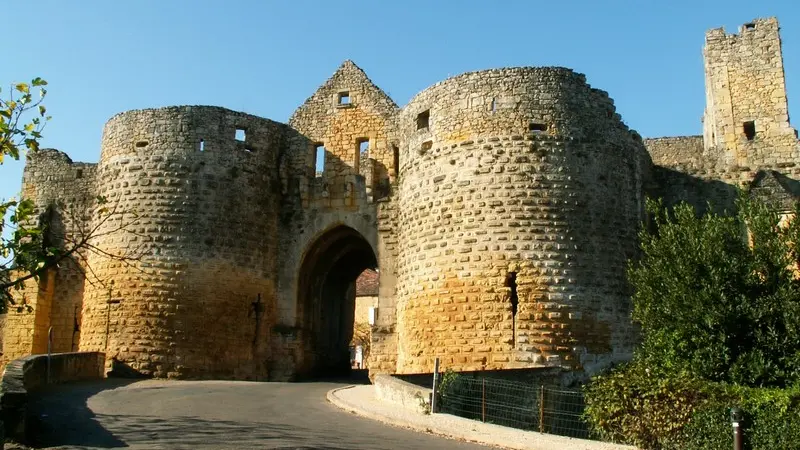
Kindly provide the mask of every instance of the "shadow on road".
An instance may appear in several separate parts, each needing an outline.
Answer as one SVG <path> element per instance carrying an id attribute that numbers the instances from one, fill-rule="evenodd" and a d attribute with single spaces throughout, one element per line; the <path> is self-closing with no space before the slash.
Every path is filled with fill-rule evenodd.
<path id="1" fill-rule="evenodd" d="M 106 448 L 127 447 L 125 443 L 106 430 L 96 419 L 95 414 L 87 407 L 87 400 L 100 392 L 125 386 L 135 382 L 136 380 L 107 379 L 101 382 L 71 383 L 68 387 L 64 385 L 51 387 L 37 392 L 31 396 L 27 407 L 26 424 L 28 444 L 37 447 L 65 445 L 79 445 Z"/>
<path id="2" fill-rule="evenodd" d="M 352 447 L 331 443 L 331 435 L 322 430 L 312 420 L 291 425 L 267 423 L 262 416 L 235 421 L 198 417 L 193 414 L 165 416 L 158 411 L 148 414 L 126 414 L 94 412 L 88 406 L 89 399 L 103 392 L 126 387 L 141 380 L 109 378 L 100 382 L 78 383 L 56 386 L 37 393 L 30 400 L 27 417 L 29 445 L 36 447 L 70 447 L 115 448 L 127 447 L 148 448 L 152 445 L 158 448 L 181 448 L 192 449 L 213 446 L 219 448 L 254 448 L 344 450 Z M 330 378 L 324 381 L 351 384 L 368 384 L 369 380 L 365 371 L 350 374 L 350 376 Z M 136 388 L 132 386 L 137 391 L 142 392 L 163 388 L 158 387 Z M 318 378 L 314 382 L 323 381 Z"/>

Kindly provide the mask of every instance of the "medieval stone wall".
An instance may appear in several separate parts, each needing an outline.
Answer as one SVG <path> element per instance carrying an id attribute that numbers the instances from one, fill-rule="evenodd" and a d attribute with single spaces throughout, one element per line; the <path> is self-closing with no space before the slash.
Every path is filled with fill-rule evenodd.
<path id="1" fill-rule="evenodd" d="M 641 143 L 620 121 L 607 94 L 588 87 L 583 76 L 558 67 L 496 70 L 466 74 L 440 83 L 417 95 L 400 113 L 401 163 L 398 203 L 399 216 L 397 278 L 398 373 L 431 372 L 435 356 L 455 370 L 468 370 L 559 365 L 591 365 L 628 357 L 636 338 L 629 321 L 628 291 L 624 279 L 624 264 L 635 252 L 635 234 L 642 215 L 642 186 L 645 167 L 650 162 Z M 420 123 L 420 113 L 428 118 Z"/>
<path id="2" fill-rule="evenodd" d="M 275 286 L 280 180 L 278 162 L 291 131 L 287 126 L 267 120 L 215 107 L 174 107 L 123 113 L 112 118 L 104 128 L 101 158 L 98 169 L 98 194 L 107 197 L 110 206 L 126 212 L 127 227 L 117 232 L 118 222 L 102 224 L 98 232 L 107 234 L 93 243 L 107 254 L 135 256 L 135 261 L 121 262 L 94 255 L 89 262 L 107 286 L 88 286 L 84 302 L 81 350 L 104 351 L 108 340 L 107 355 L 142 373 L 162 377 L 203 377 L 264 378 L 268 331 L 275 319 L 276 297 Z"/>
<path id="3" fill-rule="evenodd" d="M 778 22 L 775 18 L 755 20 L 742 26 L 737 34 L 727 34 L 723 28 L 711 30 L 707 33 L 704 54 L 706 77 L 707 106 L 704 121 L 705 148 L 716 147 L 725 149 L 729 165 L 737 164 L 742 166 L 767 164 L 774 159 L 784 161 L 797 158 L 797 135 L 789 123 L 788 107 Z"/>
<path id="4" fill-rule="evenodd" d="M 76 350 L 80 339 L 79 325 L 85 280 L 84 275 L 86 250 L 59 261 L 60 270 L 46 272 L 38 283 L 34 280 L 27 281 L 23 290 L 13 292 L 17 304 L 10 307 L 4 328 L 3 364 L 18 357 L 47 351 L 49 327 L 53 327 L 52 352 L 67 352 Z M 48 227 L 48 243 L 65 251 L 72 248 L 85 236 L 89 229 L 96 165 L 73 162 L 65 153 L 52 149 L 43 149 L 36 153 L 28 155 L 23 176 L 21 196 L 34 202 L 37 221 L 40 215 Z M 60 201 L 61 207 L 55 207 Z"/>

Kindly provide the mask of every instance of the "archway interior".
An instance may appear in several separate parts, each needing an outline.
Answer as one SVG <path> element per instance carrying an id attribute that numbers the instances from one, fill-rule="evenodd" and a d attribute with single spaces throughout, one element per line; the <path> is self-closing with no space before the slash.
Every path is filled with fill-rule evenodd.
<path id="1" fill-rule="evenodd" d="M 303 321 L 299 325 L 304 332 L 304 360 L 299 375 L 303 377 L 322 377 L 344 375 L 350 372 L 350 343 L 352 339 L 355 313 L 355 280 L 367 268 L 377 269 L 377 258 L 371 246 L 362 235 L 352 228 L 341 226 L 327 232 L 314 243 L 304 258 L 299 279 L 298 317 Z"/>

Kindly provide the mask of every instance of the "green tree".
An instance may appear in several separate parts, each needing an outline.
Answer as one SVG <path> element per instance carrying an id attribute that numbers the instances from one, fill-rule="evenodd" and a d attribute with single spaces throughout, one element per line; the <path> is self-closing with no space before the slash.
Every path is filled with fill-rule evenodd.
<path id="1" fill-rule="evenodd" d="M 655 371 L 750 386 L 784 386 L 800 379 L 800 284 L 797 278 L 800 236 L 800 220 L 792 220 L 783 225 L 776 209 L 742 195 L 737 202 L 738 215 L 722 215 L 711 212 L 699 217 L 691 206 L 682 203 L 669 213 L 659 202 L 648 201 L 648 210 L 652 222 L 651 233 L 644 229 L 640 234 L 642 257 L 629 266 L 629 279 L 633 287 L 633 320 L 641 325 L 643 341 L 636 357 L 638 362 Z"/>
<path id="2" fill-rule="evenodd" d="M 32 221 L 35 209 L 31 200 L 12 200 L 0 200 L 0 244 L 0 310 L 5 310 L 6 303 L 11 301 L 10 289 L 20 287 L 24 277 L 32 278 L 46 268 L 48 261 L 54 256 L 54 250 L 44 245 L 44 230 Z M 42 130 L 50 117 L 46 115 L 46 108 L 42 103 L 47 93 L 45 87 L 48 83 L 40 78 L 35 78 L 29 83 L 15 83 L 5 95 L 0 87 L 0 166 L 7 156 L 17 161 L 25 151 L 38 151 Z M 31 91 L 38 88 L 38 96 Z M 8 231 L 9 236 L 4 235 L 4 231 Z"/>
<path id="3" fill-rule="evenodd" d="M 133 211 L 122 210 L 101 196 L 91 201 L 91 206 L 84 204 L 74 205 L 54 200 L 42 211 L 29 199 L 0 201 L 0 283 L 0 312 L 4 312 L 9 304 L 20 310 L 27 307 L 23 302 L 15 304 L 11 291 L 21 289 L 28 280 L 38 280 L 41 275 L 51 268 L 58 267 L 79 270 L 85 276 L 94 274 L 85 255 L 90 251 L 108 259 L 130 264 L 141 257 L 141 247 L 127 250 L 122 254 L 110 254 L 92 244 L 94 239 L 128 228 L 138 222 L 139 216 Z M 42 129 L 50 119 L 42 102 L 47 94 L 46 81 L 36 78 L 29 83 L 15 83 L 5 97 L 0 89 L 0 166 L 6 157 L 17 160 L 27 152 L 38 152 Z M 91 283 L 96 282 L 104 284 L 102 280 L 95 276 L 85 278 Z M 87 220 L 86 213 L 92 214 L 92 221 Z M 75 264 L 64 264 L 68 258 Z M 38 94 L 32 93 L 37 88 Z"/>

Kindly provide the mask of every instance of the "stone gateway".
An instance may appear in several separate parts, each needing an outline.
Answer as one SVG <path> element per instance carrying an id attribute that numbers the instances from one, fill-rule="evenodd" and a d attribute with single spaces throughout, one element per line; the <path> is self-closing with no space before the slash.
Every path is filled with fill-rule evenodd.
<path id="1" fill-rule="evenodd" d="M 105 351 L 110 369 L 157 377 L 285 380 L 349 370 L 357 277 L 368 268 L 379 271 L 378 304 L 370 310 L 372 338 L 368 365 L 372 373 L 430 373 L 436 357 L 456 371 L 559 367 L 590 373 L 631 357 L 638 335 L 630 320 L 630 290 L 625 277 L 626 263 L 637 254 L 637 236 L 647 195 L 723 209 L 732 205 L 736 186 L 747 186 L 757 194 L 789 202 L 797 197 L 800 152 L 796 132 L 789 124 L 778 24 L 774 18 L 754 20 L 733 36 L 720 29 L 707 32 L 705 52 L 707 103 L 701 136 L 643 139 L 624 124 L 607 93 L 588 85 L 585 76 L 560 67 L 503 68 L 462 74 L 433 85 L 400 108 L 351 61 L 346 61 L 284 124 L 213 106 L 183 106 L 124 112 L 110 119 L 103 130 L 99 164 L 75 163 L 58 150 L 45 150 L 29 156 L 23 179 L 23 196 L 36 201 L 55 243 L 66 246 L 85 229 L 96 233 L 88 247 L 18 293 L 33 309 L 29 312 L 9 312 L 3 332 L 3 361 L 46 350 L 48 328 L 53 327 L 53 351 Z M 103 220 L 109 208 L 121 213 L 113 220 Z M 56 201 L 69 207 L 51 208 Z"/>

